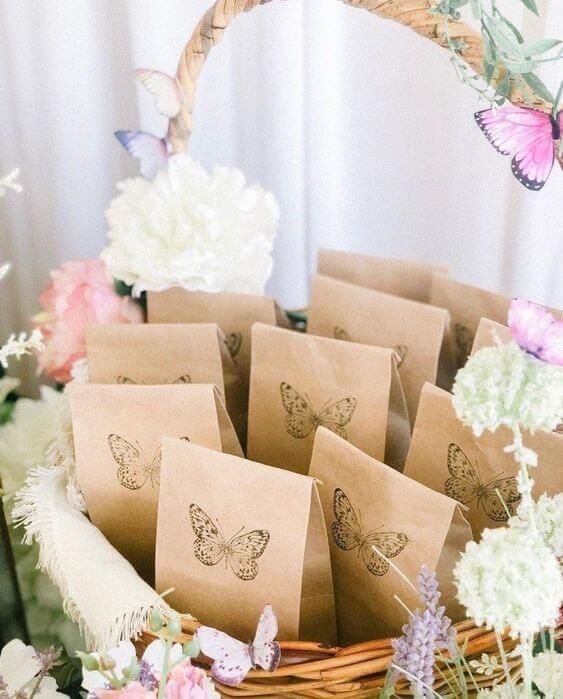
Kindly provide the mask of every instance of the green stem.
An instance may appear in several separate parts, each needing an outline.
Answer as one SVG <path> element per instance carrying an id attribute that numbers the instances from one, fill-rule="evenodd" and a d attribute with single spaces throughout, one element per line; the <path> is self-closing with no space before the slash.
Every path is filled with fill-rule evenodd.
<path id="1" fill-rule="evenodd" d="M 168 640 L 164 640 L 165 648 L 163 666 L 160 681 L 158 692 L 158 699 L 163 699 L 166 686 L 166 682 L 169 672 L 170 653 L 172 646 L 172 641 Z"/>
<path id="2" fill-rule="evenodd" d="M 511 689 L 511 695 L 514 696 L 514 687 L 511 676 L 501 634 L 495 630 L 495 633 L 503 668 L 505 675 L 505 679 L 507 684 Z"/>

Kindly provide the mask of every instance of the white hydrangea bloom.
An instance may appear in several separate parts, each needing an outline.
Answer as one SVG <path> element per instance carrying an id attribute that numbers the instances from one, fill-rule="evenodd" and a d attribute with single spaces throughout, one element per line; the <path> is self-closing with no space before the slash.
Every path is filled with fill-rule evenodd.
<path id="1" fill-rule="evenodd" d="M 278 225 L 279 211 L 273 195 L 257 185 L 248 187 L 240 170 L 223 167 L 215 168 L 211 174 L 186 155 L 180 154 L 171 157 L 166 168 L 159 171 L 153 181 L 139 177 L 127 179 L 118 185 L 120 193 L 111 203 L 106 213 L 110 244 L 102 254 L 110 273 L 132 287 L 136 297 L 146 290 L 160 291 L 176 285 L 194 291 L 218 292 L 225 291 L 262 294 L 272 269 L 272 248 Z"/>
<path id="2" fill-rule="evenodd" d="M 559 697 L 563 697 L 563 655 L 553 651 L 545 651 L 535 656 L 533 663 L 533 680 L 539 691 L 543 693 L 546 699 L 555 699 Z"/>
<path id="3" fill-rule="evenodd" d="M 514 342 L 493 347 L 486 347 L 478 351 L 456 375 L 453 402 L 458 418 L 471 428 L 476 436 L 480 436 L 486 430 L 493 432 L 504 425 L 514 430 L 521 428 L 532 431 L 539 430 L 553 431 L 563 420 L 563 368 L 538 360 L 521 350 Z"/>
<path id="4" fill-rule="evenodd" d="M 509 519 L 509 525 L 513 527 L 522 527 L 529 526 L 531 517 L 538 532 L 549 548 L 559 557 L 563 557 L 563 493 L 559 493 L 552 497 L 544 494 L 535 502 L 531 506 L 531 510 L 527 507 L 520 507 L 515 517 Z"/>
<path id="5" fill-rule="evenodd" d="M 476 623 L 501 632 L 508 630 L 512 637 L 526 638 L 546 627 L 551 627 L 555 625 L 563 598 L 563 576 L 558 560 L 539 535 L 529 528 L 507 527 L 485 530 L 479 543 L 469 542 L 454 570 L 458 591 L 457 597 L 467 611 L 467 616 L 475 619 Z"/>
<path id="6" fill-rule="evenodd" d="M 488 699 L 531 699 L 530 695 L 520 686 L 516 686 L 506 683 L 499 684 L 489 689 L 480 689 L 477 696 L 480 697 L 485 697 Z"/>

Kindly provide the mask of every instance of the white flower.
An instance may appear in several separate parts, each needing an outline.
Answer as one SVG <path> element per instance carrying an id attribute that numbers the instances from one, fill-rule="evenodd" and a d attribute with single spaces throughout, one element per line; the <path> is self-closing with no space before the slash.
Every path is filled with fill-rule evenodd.
<path id="1" fill-rule="evenodd" d="M 136 651 L 134 645 L 129 641 L 122 641 L 114 648 L 103 654 L 112 658 L 115 662 L 114 672 L 119 680 L 123 679 L 124 670 L 132 666 L 136 659 Z M 160 673 L 163 667 L 165 646 L 161 640 L 155 640 L 148 645 L 144 652 L 142 659 L 147 662 L 153 672 Z M 105 686 L 107 680 L 97 671 L 88 670 L 83 666 L 83 676 L 82 687 L 90 692 Z M 176 642 L 171 649 L 169 659 L 170 667 L 182 658 L 182 646 Z M 102 654 L 96 652 L 89 654 L 99 660 Z"/>
<path id="2" fill-rule="evenodd" d="M 1 280 L 7 275 L 11 268 L 11 264 L 8 262 L 1 265 L 0 266 L 0 280 Z"/>
<path id="3" fill-rule="evenodd" d="M 19 168 L 16 168 L 8 174 L 0 179 L 0 197 L 4 196 L 9 188 L 17 193 L 21 193 L 23 191 L 23 187 L 16 181 L 19 176 L 20 172 Z"/>
<path id="4" fill-rule="evenodd" d="M 85 357 L 74 362 L 71 369 L 71 373 L 72 381 L 76 383 L 89 383 L 89 378 L 88 359 Z"/>
<path id="5" fill-rule="evenodd" d="M 26 646 L 21 640 L 13 640 L 5 645 L 0 654 L 0 681 L 6 686 L 4 690 L 9 695 L 15 694 L 19 690 L 26 686 L 41 670 L 41 664 L 32 646 Z"/>
<path id="6" fill-rule="evenodd" d="M 8 358 L 13 356 L 18 359 L 35 351 L 42 351 L 44 348 L 42 333 L 36 328 L 29 336 L 23 332 L 17 336 L 13 334 L 9 337 L 4 345 L 0 349 L 0 366 L 7 369 L 8 363 Z"/>
<path id="7" fill-rule="evenodd" d="M 535 656 L 533 663 L 533 680 L 539 691 L 543 693 L 546 699 L 555 699 L 558 697 L 563 697 L 563 655 L 553 651 L 545 651 Z"/>
<path id="8" fill-rule="evenodd" d="M 516 516 L 509 519 L 509 526 L 514 527 L 518 527 L 529 526 L 531 517 L 539 534 L 550 549 L 554 552 L 557 557 L 563 557 L 563 493 L 559 493 L 553 497 L 543 494 L 538 501 L 531 504 L 531 513 L 529 507 L 519 507 Z"/>
<path id="9" fill-rule="evenodd" d="M 512 684 L 505 683 L 496 685 L 492 688 L 488 689 L 480 689 L 477 696 L 480 697 L 486 697 L 489 699 L 531 699 L 530 695 L 526 692 L 522 686 L 515 686 Z"/>
<path id="10" fill-rule="evenodd" d="M 211 174 L 185 154 L 170 157 L 167 167 L 159 171 L 153 181 L 138 177 L 125 180 L 117 185 L 121 193 L 112 201 L 106 213 L 110 244 L 101 255 L 113 277 L 133 286 L 133 295 L 138 296 L 145 290 L 160 291 L 176 285 L 189 290 L 212 292 L 224 291 L 261 294 L 271 273 L 273 241 L 277 232 L 279 212 L 273 195 L 257 185 L 248 187 L 243 174 L 239 170 L 222 167 L 215 168 Z"/>
<path id="11" fill-rule="evenodd" d="M 520 426 L 531 431 L 540 430 L 553 431 L 563 420 L 563 368 L 540 361 L 522 351 L 515 342 L 484 348 L 478 351 L 457 374 L 453 390 L 454 394 L 453 403 L 458 417 L 479 436 L 486 430 L 494 432 L 503 424 L 516 431 Z"/>
<path id="12" fill-rule="evenodd" d="M 557 558 L 540 537 L 529 528 L 507 527 L 484 531 L 480 543 L 469 542 L 454 570 L 458 591 L 457 598 L 477 624 L 502 632 L 508 630 L 512 637 L 528 638 L 531 634 L 555 625 L 563 598 L 563 579 L 561 569 Z"/>

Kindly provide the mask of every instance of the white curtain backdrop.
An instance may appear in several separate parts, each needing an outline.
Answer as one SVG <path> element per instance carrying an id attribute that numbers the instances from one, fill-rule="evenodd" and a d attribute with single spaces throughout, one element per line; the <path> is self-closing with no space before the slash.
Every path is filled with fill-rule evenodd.
<path id="1" fill-rule="evenodd" d="M 206 164 L 233 164 L 277 194 L 283 216 L 275 253 L 275 270 L 268 289 L 286 306 L 298 306 L 306 302 L 309 276 L 319 245 L 409 259 L 445 261 L 460 280 L 563 307 L 563 173 L 556 171 L 541 193 L 528 192 L 511 176 L 509 160 L 496 154 L 473 122 L 473 112 L 481 107 L 474 93 L 457 81 L 446 53 L 400 26 L 331 0 L 292 0 L 265 5 L 238 19 L 206 63 L 198 96 L 191 154 Z M 105 244 L 105 210 L 119 180 L 137 172 L 137 167 L 112 136 L 114 129 L 142 128 L 161 134 L 165 128 L 150 99 L 134 83 L 133 68 L 148 67 L 173 72 L 184 43 L 211 0 L 51 0 L 36 3 L 0 0 L 0 173 L 21 166 L 25 194 L 9 196 L 0 203 L 0 259 L 11 259 L 15 268 L 0 292 L 0 336 L 27 326 L 50 269 L 69 259 L 97 256 Z M 529 21 L 532 33 L 563 37 L 563 4 L 558 0 L 545 0 L 546 22 Z M 546 73 L 552 84 L 563 77 L 562 63 Z M 522 4 L 507 0 L 517 10 Z"/>

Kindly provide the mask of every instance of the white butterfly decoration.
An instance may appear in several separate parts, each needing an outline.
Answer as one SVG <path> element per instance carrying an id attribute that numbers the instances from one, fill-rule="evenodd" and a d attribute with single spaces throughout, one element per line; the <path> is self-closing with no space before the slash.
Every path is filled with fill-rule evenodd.
<path id="1" fill-rule="evenodd" d="M 233 638 L 222 632 L 210 627 L 202 626 L 196 630 L 196 636 L 202 653 L 214 661 L 211 667 L 211 673 L 214 679 L 227 686 L 238 686 L 244 679 L 250 670 L 259 666 L 270 673 L 277 669 L 281 656 L 280 644 L 274 640 L 278 633 L 278 624 L 277 617 L 271 605 L 267 605 L 262 612 L 258 624 L 254 641 L 246 644 Z"/>
<path id="2" fill-rule="evenodd" d="M 169 156 L 168 145 L 165 138 L 159 138 L 147 132 L 133 130 L 115 132 L 116 137 L 131 156 L 139 160 L 141 173 L 146 179 L 152 179 L 160 169 L 166 165 Z M 171 119 L 175 118 L 181 110 L 182 104 L 181 88 L 177 79 L 162 72 L 148 69 L 138 69 L 136 73 L 137 79 L 154 99 L 155 105 L 160 114 Z"/>

